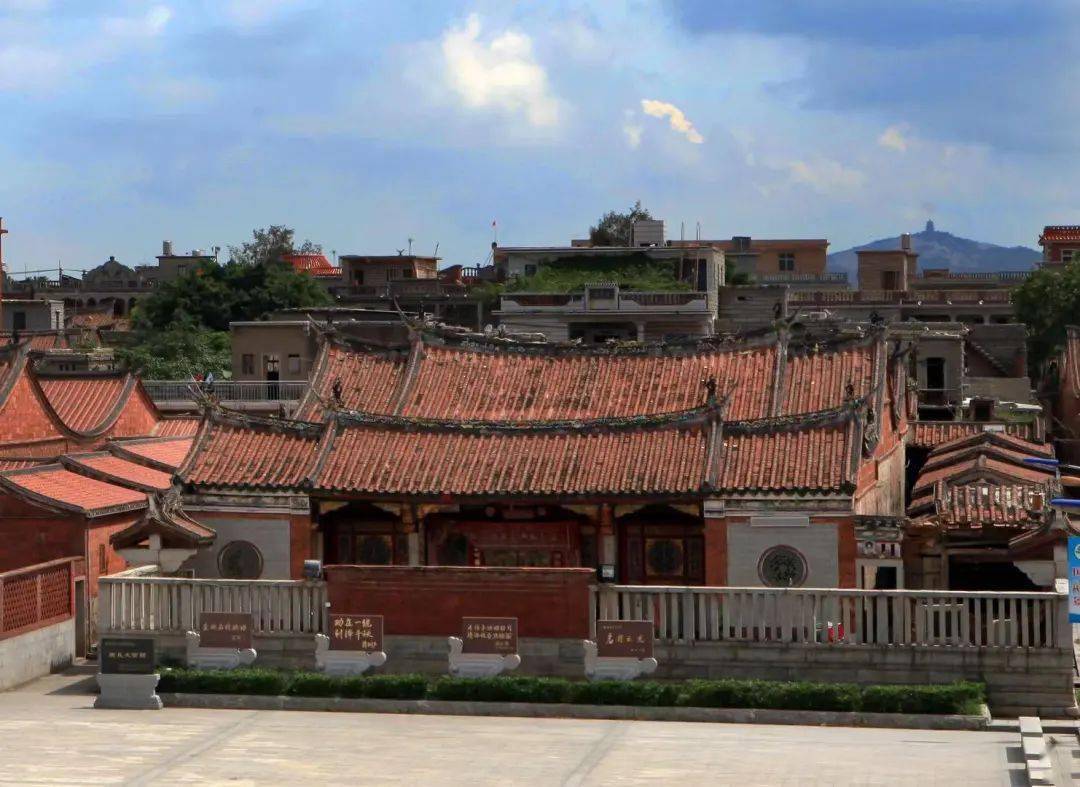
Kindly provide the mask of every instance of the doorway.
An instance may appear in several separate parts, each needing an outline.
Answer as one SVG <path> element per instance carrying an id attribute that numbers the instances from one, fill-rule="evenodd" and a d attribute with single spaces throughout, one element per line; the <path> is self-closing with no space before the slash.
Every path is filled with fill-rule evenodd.
<path id="1" fill-rule="evenodd" d="M 74 583 L 74 615 L 75 637 L 75 656 L 84 659 L 87 655 L 87 624 L 86 579 L 76 579 Z"/>

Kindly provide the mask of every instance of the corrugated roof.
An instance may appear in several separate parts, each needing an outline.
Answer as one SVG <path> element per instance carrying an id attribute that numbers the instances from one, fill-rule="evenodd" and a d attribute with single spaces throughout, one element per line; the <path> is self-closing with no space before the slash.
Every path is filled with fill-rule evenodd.
<path id="1" fill-rule="evenodd" d="M 0 486 L 28 500 L 53 508 L 77 512 L 91 517 L 144 508 L 147 502 L 145 493 L 77 474 L 56 463 L 28 469 L 0 472 Z"/>

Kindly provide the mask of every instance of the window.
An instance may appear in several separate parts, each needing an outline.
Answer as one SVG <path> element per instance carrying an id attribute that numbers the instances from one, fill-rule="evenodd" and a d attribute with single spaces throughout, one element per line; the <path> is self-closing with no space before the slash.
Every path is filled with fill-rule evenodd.
<path id="1" fill-rule="evenodd" d="M 415 278 L 415 271 L 411 268 L 403 268 L 401 271 L 402 278 L 407 279 L 411 279 Z"/>
<path id="2" fill-rule="evenodd" d="M 524 275 L 528 277 L 535 276 L 537 273 L 537 264 L 526 264 L 524 267 Z"/>
<path id="3" fill-rule="evenodd" d="M 790 252 L 778 253 L 779 272 L 794 272 L 795 268 L 795 254 Z"/>
<path id="4" fill-rule="evenodd" d="M 1080 250 L 1076 249 L 1063 249 L 1061 252 L 1061 261 L 1066 264 L 1076 260 L 1080 260 Z"/>
<path id="5" fill-rule="evenodd" d="M 247 375 L 254 375 L 254 354 L 243 354 L 241 358 L 241 373 Z"/>
<path id="6" fill-rule="evenodd" d="M 896 271 L 884 271 L 882 274 L 882 289 L 887 290 L 894 290 L 898 289 L 898 276 Z"/>
<path id="7" fill-rule="evenodd" d="M 363 270 L 353 270 L 353 280 L 355 284 L 362 285 L 364 282 L 364 274 Z"/>
<path id="8" fill-rule="evenodd" d="M 297 354 L 289 354 L 287 360 L 287 369 L 290 374 L 299 374 L 301 370 L 300 356 Z"/>
<path id="9" fill-rule="evenodd" d="M 931 357 L 926 359 L 926 388 L 932 390 L 943 390 L 945 387 L 945 359 L 938 357 Z"/>
<path id="10" fill-rule="evenodd" d="M 218 555 L 218 569 L 221 577 L 229 579 L 257 579 L 261 576 L 263 569 L 263 557 L 257 547 L 248 541 L 234 541 L 227 544 Z"/>
<path id="11" fill-rule="evenodd" d="M 760 580 L 768 587 L 799 587 L 807 580 L 808 568 L 805 558 L 794 548 L 784 545 L 778 545 L 770 548 L 763 553 L 758 565 L 758 572 Z"/>
<path id="12" fill-rule="evenodd" d="M 177 275 L 182 276 L 186 274 L 187 270 L 187 264 L 179 264 L 177 267 Z"/>
<path id="13" fill-rule="evenodd" d="M 104 544 L 99 544 L 98 549 L 98 566 L 99 574 L 104 575 L 108 573 L 106 548 Z"/>
<path id="14" fill-rule="evenodd" d="M 13 330 L 19 331 L 20 330 L 25 330 L 27 325 L 27 317 L 25 311 L 15 311 L 13 314 Z"/>

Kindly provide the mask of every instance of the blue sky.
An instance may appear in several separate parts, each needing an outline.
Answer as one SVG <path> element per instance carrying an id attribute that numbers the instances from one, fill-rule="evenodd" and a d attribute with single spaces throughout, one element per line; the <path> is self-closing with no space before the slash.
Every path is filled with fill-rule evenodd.
<path id="1" fill-rule="evenodd" d="M 627 2 L 381 2 L 286 0 L 128 1 L 0 0 L 0 213 L 11 231 L 4 246 L 8 270 L 91 267 L 112 254 L 131 264 L 150 261 L 166 237 L 183 250 L 240 243 L 254 227 L 281 223 L 339 253 L 392 253 L 413 238 L 416 251 L 438 250 L 448 264 L 481 262 L 489 246 L 494 218 L 503 244 L 553 244 L 582 236 L 600 213 L 639 200 L 668 222 L 669 237 L 700 222 L 703 236 L 828 237 L 834 249 L 920 227 L 931 216 L 942 230 L 997 243 L 1032 245 L 1045 223 L 1080 223 L 1080 9 L 1071 0 L 866 0 L 631 0 Z"/>

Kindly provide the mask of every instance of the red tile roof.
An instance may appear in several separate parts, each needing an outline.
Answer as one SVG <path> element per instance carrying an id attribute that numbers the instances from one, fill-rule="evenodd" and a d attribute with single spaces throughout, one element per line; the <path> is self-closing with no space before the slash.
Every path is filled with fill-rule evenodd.
<path id="1" fill-rule="evenodd" d="M 803 490 L 853 493 L 861 445 L 856 443 L 858 431 L 853 420 L 806 429 L 724 434 L 719 459 L 722 468 L 717 486 L 720 490 L 732 492 L 773 492 Z"/>
<path id="2" fill-rule="evenodd" d="M 0 487 L 29 501 L 59 510 L 72 511 L 93 517 L 146 507 L 147 501 L 145 493 L 76 474 L 57 464 L 52 464 L 29 469 L 0 472 Z"/>
<path id="3" fill-rule="evenodd" d="M 38 376 L 38 382 L 49 403 L 64 424 L 74 432 L 89 433 L 101 430 L 114 420 L 117 408 L 122 406 L 134 383 L 134 378 L 127 375 L 111 375 L 105 376 Z"/>
<path id="4" fill-rule="evenodd" d="M 705 401 L 704 379 L 715 378 L 720 396 L 729 398 L 725 418 L 742 420 L 811 412 L 840 406 L 848 395 L 849 382 L 856 396 L 865 396 L 881 384 L 885 349 L 878 337 L 835 347 L 823 346 L 814 351 L 795 350 L 779 364 L 787 349 L 779 341 L 744 342 L 736 346 L 653 348 L 623 352 L 600 349 L 533 348 L 518 352 L 502 348 L 475 348 L 417 340 L 410 352 L 379 351 L 325 341 L 313 374 L 313 385 L 297 415 L 304 420 L 321 420 L 326 414 L 321 402 L 331 402 L 334 380 L 341 380 L 342 409 L 427 419 L 520 422 L 609 418 L 678 412 L 699 406 Z"/>
<path id="5" fill-rule="evenodd" d="M 1054 476 L 1052 472 L 1034 467 L 1017 465 L 1010 462 L 1004 462 L 981 455 L 974 458 L 940 467 L 920 474 L 913 488 L 913 492 L 925 489 L 940 480 L 973 481 L 979 479 L 987 480 L 1000 479 L 1008 482 L 1044 484 L 1052 480 Z"/>
<path id="6" fill-rule="evenodd" d="M 299 487 L 312 470 L 320 439 L 324 430 L 322 426 L 292 422 L 273 423 L 252 419 L 223 419 L 219 422 L 207 422 L 196 439 L 196 447 L 178 472 L 184 483 L 214 487 L 271 488 L 291 489 Z"/>
<path id="7" fill-rule="evenodd" d="M 1039 245 L 1044 245 L 1049 242 L 1061 242 L 1080 241 L 1080 225 L 1047 225 L 1040 236 L 1039 241 Z"/>
<path id="8" fill-rule="evenodd" d="M 711 426 L 701 424 L 692 426 L 595 432 L 575 431 L 513 431 L 509 432 L 411 431 L 376 425 L 344 427 L 335 437 L 314 485 L 324 491 L 377 495 L 458 496 L 526 495 L 530 497 L 606 495 L 688 495 L 701 493 L 707 483 Z"/>
<path id="9" fill-rule="evenodd" d="M 36 466 L 43 463 L 43 460 L 23 459 L 6 459 L 0 458 L 0 471 L 22 469 Z"/>
<path id="10" fill-rule="evenodd" d="M 950 422 L 916 422 L 912 424 L 912 430 L 909 444 L 916 447 L 929 448 L 963 437 L 981 433 L 988 427 L 1003 427 L 1005 433 L 1029 441 L 1039 440 L 1038 427 L 1034 424 L 994 424 L 948 421 Z"/>
<path id="11" fill-rule="evenodd" d="M 27 341 L 31 350 L 36 351 L 41 351 L 57 349 L 68 349 L 70 346 L 64 333 L 60 331 L 51 331 L 49 332 L 20 332 L 19 336 L 21 340 Z M 5 344 L 10 342 L 13 336 L 12 332 L 0 332 L 0 344 Z"/>
<path id="12" fill-rule="evenodd" d="M 347 409 L 386 414 L 394 412 L 408 357 L 406 353 L 396 351 L 360 353 L 331 342 L 325 342 L 312 375 L 322 383 L 319 391 L 310 391 L 298 409 L 296 417 L 301 420 L 318 420 L 326 413 L 315 393 L 319 394 L 327 401 L 331 400 L 333 383 L 340 380 L 343 406 Z"/>
<path id="13" fill-rule="evenodd" d="M 195 437 L 202 419 L 191 417 L 165 417 L 158 422 L 151 433 L 156 437 Z"/>
<path id="14" fill-rule="evenodd" d="M 936 497 L 935 519 L 947 527 L 969 527 L 1013 525 L 1031 525 L 1042 521 L 1046 491 L 1043 487 L 1028 485 L 994 485 L 982 483 L 976 483 L 948 487 L 943 485 Z"/>
<path id="15" fill-rule="evenodd" d="M 937 445 L 931 453 L 929 457 L 936 457 L 967 448 L 979 446 L 995 446 L 1025 455 L 1034 456 L 1052 457 L 1054 453 L 1053 447 L 1047 444 L 1034 442 L 1006 432 L 976 432 L 971 434 L 961 436 Z"/>
<path id="16" fill-rule="evenodd" d="M 6 442 L 0 443 L 0 457 L 11 459 L 29 459 L 52 460 L 68 450 L 69 439 L 61 437 L 21 442 Z"/>
<path id="17" fill-rule="evenodd" d="M 150 493 L 157 491 L 165 491 L 171 487 L 172 474 L 123 459 L 107 452 L 98 452 L 87 454 L 69 454 L 60 459 L 61 464 L 74 472 L 101 480 Z"/>
<path id="18" fill-rule="evenodd" d="M 194 438 L 182 437 L 172 437 L 170 438 L 146 438 L 111 442 L 106 446 L 110 452 L 119 457 L 160 470 L 170 472 L 174 471 L 181 465 L 191 449 Z"/>

